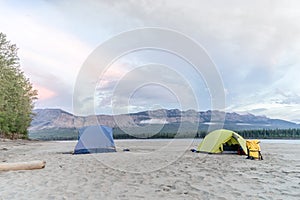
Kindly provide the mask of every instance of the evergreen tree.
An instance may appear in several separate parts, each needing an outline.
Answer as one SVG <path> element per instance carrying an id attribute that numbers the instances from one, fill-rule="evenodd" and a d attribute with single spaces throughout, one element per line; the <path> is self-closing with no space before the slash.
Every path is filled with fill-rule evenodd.
<path id="1" fill-rule="evenodd" d="M 20 68 L 19 59 L 17 55 L 17 48 L 15 44 L 12 44 L 7 40 L 6 35 L 0 32 L 0 99 L 0 136 L 4 137 L 8 137 L 13 139 L 17 137 L 27 138 L 27 130 L 30 125 L 32 119 L 32 115 L 33 103 L 37 96 L 37 91 L 33 89 L 31 84 L 24 74 Z"/>

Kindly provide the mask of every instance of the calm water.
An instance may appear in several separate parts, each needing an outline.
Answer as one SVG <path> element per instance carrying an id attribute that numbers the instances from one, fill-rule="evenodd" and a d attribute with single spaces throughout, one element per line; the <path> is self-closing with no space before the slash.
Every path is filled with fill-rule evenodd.
<path id="1" fill-rule="evenodd" d="M 300 144 L 300 140 L 293 140 L 277 139 L 260 139 L 261 143 L 275 143 L 290 144 Z"/>
<path id="2" fill-rule="evenodd" d="M 300 144 L 300 140 L 295 140 L 279 139 L 260 139 L 261 143 L 273 143 L 294 144 Z M 172 139 L 119 139 L 115 141 L 132 141 L 136 140 L 137 141 L 150 141 L 157 142 L 164 141 L 166 142 L 174 140 Z M 200 142 L 203 140 L 201 139 L 177 139 L 175 140 L 189 141 L 193 141 Z"/>
<path id="3" fill-rule="evenodd" d="M 287 144 L 300 144 L 300 140 L 294 140 L 276 139 L 260 139 L 261 143 L 275 143 L 280 144 L 278 143 Z M 117 141 L 147 141 L 152 142 L 150 141 L 157 142 L 170 142 L 175 139 L 116 139 L 114 140 Z M 203 140 L 201 139 L 176 139 L 178 141 L 182 140 L 183 141 L 191 141 L 200 142 Z M 55 141 L 58 142 L 77 142 L 77 140 L 72 140 L 74 141 Z"/>

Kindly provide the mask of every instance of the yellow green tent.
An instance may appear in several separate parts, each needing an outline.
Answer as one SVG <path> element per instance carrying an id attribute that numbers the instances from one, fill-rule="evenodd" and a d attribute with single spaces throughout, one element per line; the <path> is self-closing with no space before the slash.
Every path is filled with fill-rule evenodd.
<path id="1" fill-rule="evenodd" d="M 241 148 L 247 156 L 247 153 L 246 140 L 238 134 L 232 131 L 223 129 L 219 129 L 221 130 L 216 130 L 209 133 L 203 140 L 199 145 L 197 149 L 198 152 L 213 153 L 220 153 L 227 149 L 229 149 L 234 150 L 239 152 Z"/>

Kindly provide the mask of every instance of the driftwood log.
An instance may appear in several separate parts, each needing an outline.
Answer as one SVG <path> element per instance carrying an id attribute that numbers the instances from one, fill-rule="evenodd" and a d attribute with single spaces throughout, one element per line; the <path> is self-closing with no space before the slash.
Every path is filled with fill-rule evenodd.
<path id="1" fill-rule="evenodd" d="M 0 163 L 0 171 L 4 171 L 19 170 L 28 170 L 41 169 L 45 167 L 46 162 L 44 161 L 32 161 L 28 162 L 24 162 L 8 163 Z"/>

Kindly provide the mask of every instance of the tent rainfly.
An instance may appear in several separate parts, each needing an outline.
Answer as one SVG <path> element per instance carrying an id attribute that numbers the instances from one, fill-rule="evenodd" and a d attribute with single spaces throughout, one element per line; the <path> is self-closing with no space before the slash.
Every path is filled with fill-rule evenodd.
<path id="1" fill-rule="evenodd" d="M 105 126 L 90 126 L 79 129 L 79 137 L 78 142 L 75 147 L 74 154 L 82 154 L 95 153 L 112 152 L 116 152 L 115 144 L 113 139 L 112 128 Z"/>
<path id="2" fill-rule="evenodd" d="M 223 129 L 219 129 L 221 130 L 216 130 L 209 133 L 203 140 L 199 145 L 197 149 L 197 152 L 211 153 L 222 153 L 222 152 L 227 150 L 232 151 L 236 151 L 237 153 L 244 154 L 248 155 L 247 154 L 246 140 L 243 137 L 236 133 L 232 131 Z M 240 151 L 242 150 L 243 152 Z"/>

